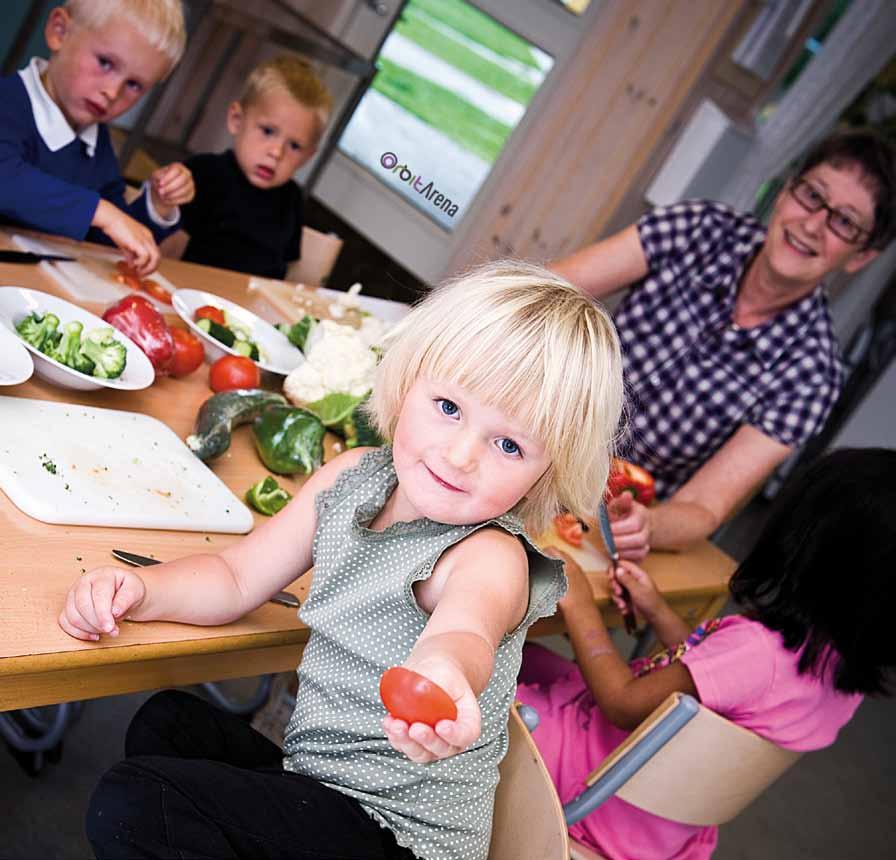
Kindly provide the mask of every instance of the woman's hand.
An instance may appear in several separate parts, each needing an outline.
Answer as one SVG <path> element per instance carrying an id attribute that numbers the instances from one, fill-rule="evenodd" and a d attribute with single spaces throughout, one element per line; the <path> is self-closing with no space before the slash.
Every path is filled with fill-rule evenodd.
<path id="1" fill-rule="evenodd" d="M 405 667 L 424 676 L 440 686 L 453 700 L 457 709 L 456 720 L 441 720 L 433 727 L 421 722 L 411 724 L 387 714 L 382 724 L 387 738 L 394 749 L 402 753 L 414 762 L 425 763 L 455 755 L 466 749 L 478 739 L 481 731 L 481 715 L 476 697 L 459 668 L 448 661 L 434 658 Z"/>
<path id="2" fill-rule="evenodd" d="M 634 608 L 649 622 L 666 606 L 665 601 L 657 589 L 655 584 L 645 571 L 630 561 L 620 561 L 614 576 L 610 575 L 610 584 L 613 602 L 621 612 L 625 606 L 622 596 L 622 585 L 627 588 L 631 597 Z"/>
<path id="3" fill-rule="evenodd" d="M 160 168 L 153 172 L 150 178 L 150 191 L 155 209 L 163 218 L 170 218 L 173 213 L 175 207 L 189 203 L 195 198 L 195 185 L 191 171 L 183 163 L 176 162 Z"/>
<path id="4" fill-rule="evenodd" d="M 150 274 L 157 268 L 160 257 L 160 251 L 150 230 L 108 201 L 101 198 L 92 221 L 92 225 L 103 231 L 124 253 L 127 261 L 141 278 Z"/>
<path id="5" fill-rule="evenodd" d="M 114 567 L 103 567 L 82 575 L 72 586 L 67 594 L 64 607 L 57 622 L 65 632 L 74 638 L 96 642 L 102 634 L 117 636 L 119 632 L 118 621 L 143 602 L 146 592 L 145 585 L 141 577 L 134 572 Z"/>
<path id="6" fill-rule="evenodd" d="M 635 501 L 630 493 L 624 493 L 611 500 L 607 507 L 615 543 L 621 558 L 633 561 L 641 561 L 648 555 L 650 548 L 650 522 L 648 510 L 645 506 Z"/>

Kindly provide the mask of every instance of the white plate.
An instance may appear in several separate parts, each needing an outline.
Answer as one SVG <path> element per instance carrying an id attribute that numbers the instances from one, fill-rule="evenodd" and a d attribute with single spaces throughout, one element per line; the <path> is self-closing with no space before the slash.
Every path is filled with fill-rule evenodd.
<path id="1" fill-rule="evenodd" d="M 4 326 L 0 326 L 0 385 L 16 385 L 25 382 L 32 374 L 34 370 L 34 364 L 28 351 L 23 344 L 20 338 L 13 334 Z"/>
<path id="2" fill-rule="evenodd" d="M 33 311 L 39 314 L 51 312 L 59 318 L 61 327 L 70 321 L 81 321 L 84 326 L 84 335 L 96 327 L 108 327 L 108 323 L 78 306 L 46 293 L 21 287 L 0 287 L 0 322 L 31 354 L 36 375 L 62 387 L 80 390 L 94 390 L 104 387 L 127 390 L 144 389 L 153 383 L 155 376 L 153 367 L 141 349 L 122 333 L 114 329 L 114 337 L 124 345 L 127 351 L 126 366 L 121 376 L 115 379 L 103 379 L 76 371 L 42 353 L 18 337 L 14 326 Z"/>
<path id="3" fill-rule="evenodd" d="M 265 359 L 255 362 L 263 370 L 285 376 L 304 361 L 304 355 L 279 331 L 270 324 L 245 308 L 216 295 L 203 291 L 188 289 L 179 289 L 173 295 L 173 306 L 175 311 L 202 340 L 208 362 L 212 363 L 225 355 L 241 355 L 235 350 L 228 347 L 199 328 L 194 321 L 196 309 L 206 305 L 211 305 L 224 311 L 251 332 L 251 339 L 256 343 Z"/>

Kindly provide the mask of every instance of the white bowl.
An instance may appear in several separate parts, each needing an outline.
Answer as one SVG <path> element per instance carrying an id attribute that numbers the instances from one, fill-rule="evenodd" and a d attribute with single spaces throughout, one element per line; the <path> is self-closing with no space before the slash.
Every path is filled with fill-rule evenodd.
<path id="1" fill-rule="evenodd" d="M 221 309 L 251 332 L 251 339 L 256 343 L 265 359 L 255 361 L 262 370 L 285 376 L 304 361 L 304 355 L 276 328 L 250 311 L 222 297 L 203 291 L 188 289 L 179 289 L 173 295 L 173 306 L 175 311 L 202 340 L 208 361 L 212 363 L 225 355 L 241 355 L 235 350 L 226 346 L 197 326 L 195 320 L 195 312 L 200 307 L 210 305 Z"/>
<path id="2" fill-rule="evenodd" d="M 18 336 L 14 335 L 4 326 L 0 325 L 0 385 L 16 385 L 25 382 L 32 374 L 34 370 L 34 365 L 30 354 Z"/>
<path id="3" fill-rule="evenodd" d="M 126 366 L 121 376 L 115 379 L 105 379 L 84 374 L 67 366 L 44 354 L 20 338 L 15 330 L 15 325 L 32 312 L 40 314 L 51 312 L 59 318 L 61 327 L 70 321 L 81 321 L 84 326 L 84 335 L 96 327 L 109 327 L 107 322 L 78 306 L 46 293 L 21 287 L 0 287 L 0 322 L 32 355 L 35 375 L 62 387 L 78 390 L 95 390 L 103 387 L 126 390 L 144 389 L 153 383 L 155 375 L 152 365 L 141 349 L 122 333 L 113 328 L 115 338 L 123 344 L 127 351 Z"/>

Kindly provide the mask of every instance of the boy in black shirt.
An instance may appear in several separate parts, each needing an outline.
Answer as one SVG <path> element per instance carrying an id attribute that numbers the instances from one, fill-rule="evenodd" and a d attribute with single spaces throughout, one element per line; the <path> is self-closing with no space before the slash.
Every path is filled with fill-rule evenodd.
<path id="1" fill-rule="evenodd" d="M 331 97 L 306 60 L 285 54 L 259 65 L 250 75 L 241 98 L 228 107 L 227 127 L 233 138 L 233 149 L 223 153 L 195 155 L 186 162 L 194 177 L 197 192 L 193 202 L 182 208 L 182 225 L 190 238 L 183 256 L 184 260 L 280 279 L 285 276 L 289 262 L 299 259 L 303 216 L 302 192 L 291 176 L 313 156 L 330 115 Z"/>

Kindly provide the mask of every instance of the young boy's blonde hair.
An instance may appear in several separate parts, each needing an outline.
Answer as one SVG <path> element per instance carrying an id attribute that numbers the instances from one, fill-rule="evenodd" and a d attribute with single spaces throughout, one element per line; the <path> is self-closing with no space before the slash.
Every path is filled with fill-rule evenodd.
<path id="1" fill-rule="evenodd" d="M 177 64 L 185 50 L 187 35 L 181 0 L 66 0 L 64 6 L 75 23 L 88 29 L 97 29 L 103 27 L 113 18 L 119 18 L 129 23 L 137 29 L 150 45 L 167 57 L 170 62 L 169 71 Z"/>
<path id="2" fill-rule="evenodd" d="M 282 54 L 260 64 L 251 72 L 245 84 L 239 101 L 243 108 L 248 108 L 265 93 L 277 88 L 285 89 L 296 102 L 315 113 L 318 121 L 318 136 L 322 134 L 329 120 L 332 103 L 332 98 L 327 88 L 317 75 L 309 62 L 297 56 L 289 54 Z"/>
<path id="3" fill-rule="evenodd" d="M 371 419 L 383 437 L 391 441 L 405 396 L 418 377 L 459 384 L 489 404 L 520 420 L 545 446 L 552 464 L 514 511 L 536 535 L 544 531 L 553 516 L 564 509 L 580 517 L 591 517 L 604 491 L 623 406 L 622 359 L 614 325 L 604 309 L 560 277 L 539 266 L 510 259 L 478 267 L 434 290 L 390 332 L 368 407 Z"/>

